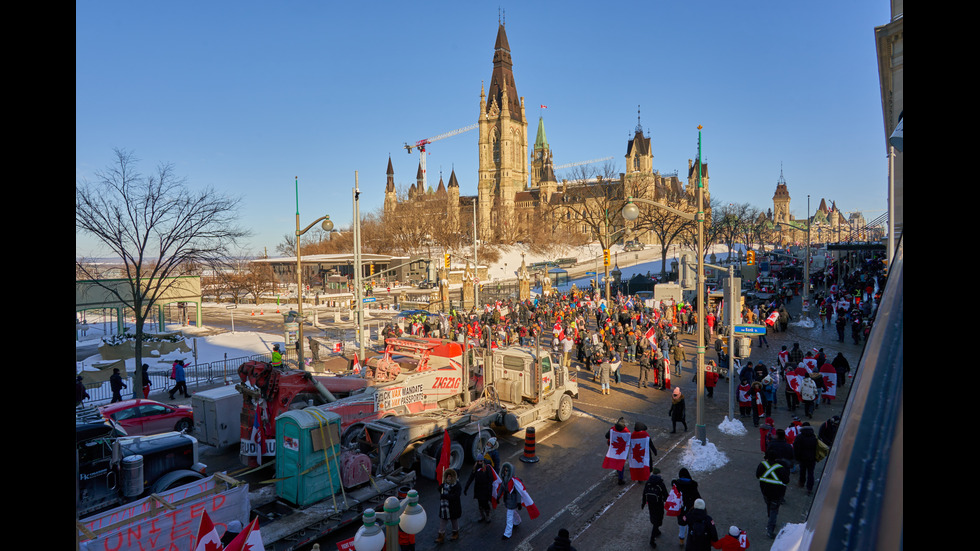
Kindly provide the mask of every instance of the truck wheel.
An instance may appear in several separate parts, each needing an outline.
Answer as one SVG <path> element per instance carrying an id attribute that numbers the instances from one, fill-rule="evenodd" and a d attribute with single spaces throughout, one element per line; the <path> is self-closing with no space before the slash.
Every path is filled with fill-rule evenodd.
<path id="1" fill-rule="evenodd" d="M 356 447 L 359 449 L 358 439 L 362 437 L 364 433 L 364 423 L 354 423 L 344 431 L 341 437 L 341 445 L 345 448 Z"/>
<path id="2" fill-rule="evenodd" d="M 467 448 L 469 454 L 469 458 L 474 461 L 477 459 L 482 458 L 485 452 L 486 443 L 490 438 L 496 436 L 491 430 L 483 430 L 477 435 L 472 435 L 470 439 Z"/>
<path id="3" fill-rule="evenodd" d="M 153 484 L 153 493 L 158 493 L 200 480 L 206 477 L 203 475 L 194 471 L 184 470 L 170 472 L 164 475 Z"/>
<path id="4" fill-rule="evenodd" d="M 450 454 L 449 467 L 459 472 L 463 464 L 465 457 L 464 447 L 458 441 L 452 440 L 450 446 Z M 442 447 L 441 442 L 435 449 L 437 462 L 439 457 L 441 457 Z"/>
<path id="5" fill-rule="evenodd" d="M 571 418 L 573 408 L 573 403 L 571 397 L 565 393 L 560 399 L 558 407 L 556 410 L 556 420 L 560 422 L 564 422 Z"/>

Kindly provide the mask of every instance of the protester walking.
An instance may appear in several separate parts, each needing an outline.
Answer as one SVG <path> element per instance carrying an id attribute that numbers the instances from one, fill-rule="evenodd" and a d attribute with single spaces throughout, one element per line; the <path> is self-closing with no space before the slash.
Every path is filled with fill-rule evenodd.
<path id="1" fill-rule="evenodd" d="M 447 521 L 451 523 L 453 531 L 450 540 L 459 540 L 459 519 L 462 515 L 461 498 L 460 499 L 461 490 L 459 484 L 457 472 L 451 468 L 443 472 L 443 480 L 440 486 L 439 528 L 436 543 L 443 543 L 445 540 L 445 536 Z"/>
<path id="2" fill-rule="evenodd" d="M 641 511 L 645 506 L 649 506 L 649 515 L 652 528 L 650 539 L 650 543 L 651 547 L 657 547 L 655 539 L 662 534 L 660 528 L 662 526 L 665 513 L 664 506 L 668 496 L 668 492 L 660 473 L 660 469 L 655 467 L 646 482 L 641 497 Z"/>
<path id="3" fill-rule="evenodd" d="M 122 379 L 119 368 L 113 368 L 113 373 L 110 377 L 110 386 L 112 394 L 111 404 L 122 401 L 121 390 L 128 388 Z"/>

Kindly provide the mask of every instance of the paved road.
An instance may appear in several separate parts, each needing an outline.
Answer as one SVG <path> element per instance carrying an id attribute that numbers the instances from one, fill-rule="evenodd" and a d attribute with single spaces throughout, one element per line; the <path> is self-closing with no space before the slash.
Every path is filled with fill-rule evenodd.
<path id="1" fill-rule="evenodd" d="M 498 510 L 491 524 L 479 523 L 474 500 L 464 496 L 460 541 L 452 544 L 471 549 L 477 542 L 483 550 L 547 549 L 560 527 L 569 529 L 577 549 L 616 549 L 620 551 L 646 549 L 650 526 L 646 511 L 639 509 L 641 483 L 617 486 L 614 474 L 599 467 L 606 450 L 604 434 L 620 415 L 646 423 L 660 453 L 654 461 L 668 483 L 686 463 L 683 457 L 693 435 L 695 411 L 693 374 L 689 364 L 679 382 L 688 398 L 688 433 L 670 434 L 668 392 L 636 388 L 637 366 L 625 364 L 622 385 L 614 385 L 611 396 L 599 395 L 597 384 L 582 371 L 579 378 L 581 394 L 573 418 L 564 423 L 543 422 L 536 425 L 538 463 L 528 464 L 518 461 L 523 452 L 523 431 L 502 437 L 501 456 L 515 465 L 518 474 L 526 483 L 542 515 L 532 522 L 528 518 L 510 541 L 501 541 L 504 513 Z M 770 540 L 765 535 L 765 509 L 754 473 L 761 456 L 759 435 L 749 419 L 743 420 L 748 432 L 743 436 L 729 436 L 716 428 L 728 413 L 728 387 L 724 379 L 716 389 L 714 398 L 705 400 L 705 422 L 709 443 L 725 454 L 729 463 L 714 471 L 693 474 L 722 535 L 732 523 L 746 530 L 754 548 L 767 549 Z M 840 350 L 856 368 L 861 348 L 849 342 L 837 343 L 834 329 L 790 327 L 788 332 L 768 335 L 770 348 L 753 347 L 752 362 L 774 363 L 778 347 L 799 342 L 804 349 L 823 347 L 830 359 Z M 420 480 L 417 487 L 430 520 L 418 540 L 419 551 L 441 547 L 434 542 L 438 526 L 438 494 L 433 481 Z M 812 497 L 796 486 L 795 474 L 779 517 L 780 524 L 804 522 Z M 815 426 L 844 409 L 845 397 L 838 397 L 834 404 L 819 407 L 811 423 Z M 788 426 L 792 420 L 780 391 L 773 415 L 779 428 Z M 322 549 L 334 549 L 339 541 L 352 537 L 357 527 L 349 527 L 321 540 Z M 676 545 L 677 521 L 666 519 L 662 544 Z M 682 338 L 688 351 L 697 350 L 693 335 Z M 238 470 L 234 453 L 222 460 Z M 470 463 L 463 466 L 463 480 L 469 475 Z M 258 473 L 258 479 L 270 478 L 269 473 Z M 850 383 L 843 386 L 842 392 L 850 391 Z M 714 359 L 714 352 L 709 350 L 708 359 Z"/>

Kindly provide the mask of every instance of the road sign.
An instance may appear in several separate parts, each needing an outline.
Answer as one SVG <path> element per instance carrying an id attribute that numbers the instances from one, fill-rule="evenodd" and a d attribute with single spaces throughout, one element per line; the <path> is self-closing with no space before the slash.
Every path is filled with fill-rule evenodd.
<path id="1" fill-rule="evenodd" d="M 364 303 L 371 303 L 376 302 L 377 298 L 375 297 L 370 297 L 366 298 L 363 298 L 362 301 Z"/>
<path id="2" fill-rule="evenodd" d="M 588 271 L 584 274 L 587 276 L 596 276 L 597 274 L 597 272 L 592 271 Z"/>
<path id="3" fill-rule="evenodd" d="M 734 325 L 734 334 L 753 335 L 764 335 L 766 332 L 766 328 L 764 325 L 752 324 L 743 324 L 739 325 Z"/>

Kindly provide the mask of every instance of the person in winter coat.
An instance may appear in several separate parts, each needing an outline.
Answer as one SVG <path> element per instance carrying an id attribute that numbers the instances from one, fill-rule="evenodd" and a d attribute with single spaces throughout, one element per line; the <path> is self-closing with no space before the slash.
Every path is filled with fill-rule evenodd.
<path id="1" fill-rule="evenodd" d="M 602 362 L 599 367 L 599 380 L 601 387 L 601 393 L 605 395 L 610 395 L 610 377 L 612 370 L 611 358 L 608 356 L 603 357 Z"/>
<path id="2" fill-rule="evenodd" d="M 570 536 L 567 529 L 562 528 L 558 530 L 558 535 L 554 538 L 554 543 L 547 548 L 547 551 L 576 551 L 574 547 L 571 544 Z"/>
<path id="3" fill-rule="evenodd" d="M 767 509 L 768 520 L 767 527 L 767 536 L 775 539 L 775 530 L 777 522 L 778 510 L 783 500 L 790 477 L 789 468 L 773 456 L 770 450 L 763 461 L 758 465 L 756 473 Z"/>
<path id="4" fill-rule="evenodd" d="M 671 484 L 681 493 L 682 502 L 680 511 L 677 517 L 678 521 L 678 534 L 680 542 L 683 546 L 683 544 L 688 532 L 688 523 L 686 519 L 686 513 L 692 509 L 696 501 L 701 498 L 698 488 L 697 482 L 693 480 L 687 468 L 680 468 L 677 479 L 672 480 Z"/>
<path id="5" fill-rule="evenodd" d="M 804 412 L 807 418 L 812 418 L 814 407 L 818 394 L 817 385 L 814 379 L 809 376 L 802 377 L 800 392 L 804 407 Z"/>
<path id="6" fill-rule="evenodd" d="M 83 377 L 80 375 L 76 375 L 76 407 L 81 405 L 84 400 L 90 398 L 90 397 L 83 382 Z"/>
<path id="7" fill-rule="evenodd" d="M 735 526 L 731 526 L 728 535 L 721 538 L 712 544 L 712 547 L 724 551 L 743 551 L 749 547 L 747 535 L 744 531 Z"/>
<path id="8" fill-rule="evenodd" d="M 835 369 L 837 373 L 837 383 L 839 387 L 846 382 L 846 378 L 850 371 L 850 366 L 848 362 L 841 352 L 838 352 L 837 356 L 832 360 L 831 364 Z"/>
<path id="9" fill-rule="evenodd" d="M 462 515 L 461 498 L 461 489 L 459 483 L 458 476 L 455 470 L 450 468 L 445 471 L 443 475 L 443 481 L 439 488 L 440 498 L 439 517 L 440 521 L 436 543 L 443 543 L 445 540 L 445 532 L 447 521 L 450 521 L 453 529 L 451 540 L 459 540 L 459 519 Z"/>
<path id="10" fill-rule="evenodd" d="M 712 544 L 718 540 L 718 536 L 714 521 L 707 513 L 704 500 L 699 498 L 694 503 L 693 508 L 685 514 L 688 527 L 688 535 L 685 547 L 685 551 L 710 551 Z"/>
<path id="11" fill-rule="evenodd" d="M 685 399 L 679 387 L 674 387 L 672 395 L 672 403 L 668 413 L 672 422 L 672 429 L 671 433 L 676 433 L 676 424 L 679 422 L 683 424 L 685 433 L 687 430 L 685 410 Z"/>
<path id="12" fill-rule="evenodd" d="M 119 368 L 114 368 L 113 373 L 110 377 L 110 386 L 112 393 L 111 403 L 122 401 L 121 390 L 129 387 L 122 381 L 122 379 Z"/>
<path id="13" fill-rule="evenodd" d="M 669 354 L 674 363 L 674 375 L 681 375 L 683 364 L 686 360 L 686 355 L 683 343 L 679 342 L 669 350 Z"/>
<path id="14" fill-rule="evenodd" d="M 818 436 L 820 440 L 826 444 L 829 448 L 833 446 L 839 426 L 840 421 L 840 417 L 835 415 L 822 424 L 820 427 Z"/>
<path id="15" fill-rule="evenodd" d="M 718 368 L 714 363 L 714 361 L 709 361 L 705 369 L 705 384 L 706 396 L 710 398 L 713 397 L 713 392 L 719 378 Z"/>
<path id="16" fill-rule="evenodd" d="M 475 483 L 474 488 L 474 497 L 477 501 L 478 507 L 481 517 L 480 521 L 488 523 L 492 521 L 492 512 L 491 503 L 493 474 L 483 458 L 478 458 L 475 462 L 474 467 L 463 489 L 463 495 L 466 495 L 470 485 Z"/>
<path id="17" fill-rule="evenodd" d="M 795 453 L 792 445 L 788 441 L 785 429 L 776 429 L 776 437 L 768 442 L 765 453 L 766 457 L 771 457 L 784 463 L 788 469 L 792 467 L 795 457 Z"/>
<path id="18" fill-rule="evenodd" d="M 186 384 L 185 366 L 183 360 L 178 360 L 174 362 L 173 371 L 173 377 L 175 381 L 175 387 L 169 391 L 169 397 L 172 401 L 176 392 L 181 392 L 184 397 L 189 397 Z"/>
<path id="19" fill-rule="evenodd" d="M 806 484 L 807 494 L 812 493 L 814 482 L 814 473 L 816 461 L 817 449 L 817 438 L 814 433 L 813 428 L 808 422 L 804 422 L 793 443 L 794 457 L 800 468 L 798 485 L 802 487 Z"/>
<path id="20" fill-rule="evenodd" d="M 653 468 L 652 472 L 645 484 L 641 498 L 641 511 L 645 506 L 649 506 L 650 521 L 653 527 L 651 532 L 650 541 L 650 546 L 656 548 L 656 543 L 655 538 L 662 534 L 660 528 L 662 526 L 665 513 L 664 506 L 668 496 L 668 491 L 660 474 L 659 468 Z"/>
<path id="21" fill-rule="evenodd" d="M 518 527 L 521 523 L 520 508 L 526 508 L 531 519 L 537 518 L 539 513 L 531 498 L 520 479 L 514 476 L 514 466 L 508 462 L 504 462 L 501 468 L 495 499 L 503 502 L 507 512 L 505 529 L 502 539 L 506 540 L 510 538 L 514 529 Z"/>

